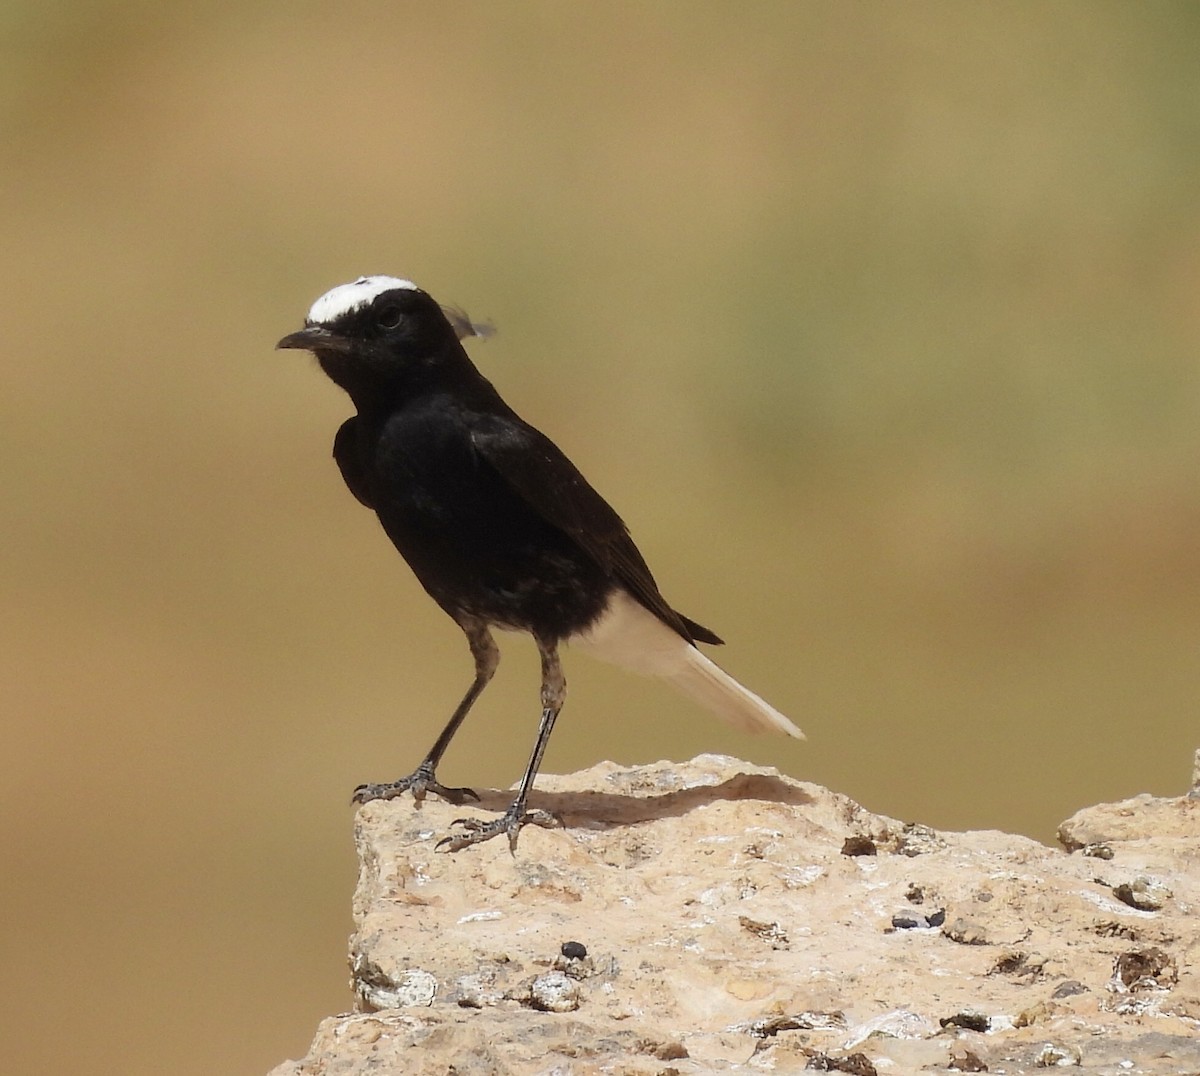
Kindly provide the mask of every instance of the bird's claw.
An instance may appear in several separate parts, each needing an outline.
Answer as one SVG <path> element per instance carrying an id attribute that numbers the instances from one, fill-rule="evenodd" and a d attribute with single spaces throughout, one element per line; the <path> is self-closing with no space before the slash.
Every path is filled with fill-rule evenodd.
<path id="1" fill-rule="evenodd" d="M 394 782 L 359 785 L 353 792 L 351 802 L 360 805 L 371 801 L 396 799 L 405 792 L 411 792 L 415 801 L 421 802 L 429 791 L 455 805 L 461 805 L 468 800 L 479 801 L 479 796 L 474 790 L 464 787 L 446 787 L 436 780 L 432 772 L 419 769 L 412 774 Z"/>
<path id="2" fill-rule="evenodd" d="M 547 828 L 553 828 L 561 825 L 560 820 L 551 813 L 541 810 L 524 811 L 515 804 L 501 816 L 487 821 L 476 818 L 458 818 L 450 824 L 462 828 L 463 832 L 454 833 L 439 840 L 435 846 L 435 851 L 454 852 L 488 840 L 501 834 L 507 834 L 511 853 L 515 853 L 519 832 L 526 825 L 532 824 Z"/>

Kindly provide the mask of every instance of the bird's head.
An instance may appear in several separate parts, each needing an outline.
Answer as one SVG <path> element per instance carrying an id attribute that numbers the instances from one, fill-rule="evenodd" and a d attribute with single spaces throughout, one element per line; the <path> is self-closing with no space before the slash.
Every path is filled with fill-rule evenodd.
<path id="1" fill-rule="evenodd" d="M 442 307 L 411 281 L 388 276 L 365 276 L 327 291 L 309 309 L 304 328 L 281 339 L 275 347 L 313 351 L 325 373 L 357 399 L 421 377 L 422 372 L 452 353 L 461 353 L 458 342 L 468 336 L 488 336 L 490 328 L 473 324 L 461 311 Z"/>

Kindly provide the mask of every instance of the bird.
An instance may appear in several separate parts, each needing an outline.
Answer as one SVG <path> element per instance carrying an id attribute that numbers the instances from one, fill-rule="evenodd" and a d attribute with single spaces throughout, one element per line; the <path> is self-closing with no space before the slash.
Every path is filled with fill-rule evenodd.
<path id="1" fill-rule="evenodd" d="M 424 590 L 463 630 L 474 662 L 474 678 L 440 735 L 413 773 L 394 781 L 359 785 L 351 800 L 359 804 L 411 794 L 420 802 L 429 791 L 457 806 L 479 797 L 470 789 L 443 785 L 435 775 L 446 749 L 496 671 L 500 657 L 493 629 L 531 634 L 541 658 L 540 719 L 534 747 L 510 807 L 492 820 L 457 819 L 437 848 L 453 852 L 505 834 L 515 855 L 518 835 L 526 824 L 553 825 L 556 820 L 526 803 L 567 691 L 558 648 L 564 643 L 636 673 L 660 677 L 733 726 L 749 732 L 777 732 L 804 739 L 798 726 L 700 652 L 696 644 L 722 644 L 717 634 L 669 606 L 622 519 L 551 439 L 518 416 L 471 361 L 463 342 L 491 332 L 456 308 L 441 305 L 409 279 L 371 274 L 332 288 L 312 303 L 302 328 L 279 339 L 276 348 L 310 351 L 327 377 L 347 393 L 356 413 L 342 423 L 334 438 L 333 456 L 350 493 L 374 514 Z"/>

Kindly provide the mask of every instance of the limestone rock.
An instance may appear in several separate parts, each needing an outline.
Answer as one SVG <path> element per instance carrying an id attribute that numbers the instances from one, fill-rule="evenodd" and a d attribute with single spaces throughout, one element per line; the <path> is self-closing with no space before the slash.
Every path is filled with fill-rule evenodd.
<path id="1" fill-rule="evenodd" d="M 324 1020 L 306 1058 L 279 1066 L 271 1076 L 385 1073 L 445 1074 L 801 1072 L 808 1066 L 875 1066 L 880 1071 L 964 1071 L 975 1063 L 1017 1074 L 1066 1063 L 1082 1073 L 1200 1071 L 1200 808 L 1196 799 L 1138 800 L 1082 812 L 1063 824 L 1064 844 L 1075 849 L 1102 841 L 1115 852 L 1109 861 L 1053 849 L 1023 837 L 994 832 L 941 833 L 870 813 L 843 795 L 729 758 L 709 756 L 630 769 L 607 762 L 573 775 L 540 777 L 532 804 L 559 817 L 559 829 L 526 828 L 514 857 L 502 839 L 449 855 L 433 848 L 464 809 L 431 800 L 376 802 L 360 807 L 355 825 L 360 864 L 350 956 L 358 1012 Z M 1153 911 L 1118 899 L 1115 890 L 1149 877 L 1168 894 Z M 509 794 L 489 791 L 478 808 L 502 810 Z"/>

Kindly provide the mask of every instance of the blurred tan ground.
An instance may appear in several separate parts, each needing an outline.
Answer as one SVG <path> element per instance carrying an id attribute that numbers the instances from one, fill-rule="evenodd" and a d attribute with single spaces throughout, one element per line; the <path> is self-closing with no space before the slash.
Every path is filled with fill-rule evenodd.
<path id="1" fill-rule="evenodd" d="M 425 750 L 470 675 L 466 647 L 343 487 L 327 455 L 347 404 L 303 356 L 270 350 L 320 292 L 361 272 L 399 273 L 501 328 L 473 354 L 514 405 L 561 443 L 627 518 L 672 601 L 728 638 L 724 664 L 806 728 L 807 745 L 741 738 L 657 686 L 571 660 L 571 697 L 546 762 L 550 770 L 726 750 L 835 787 L 877 811 L 947 827 L 1004 827 L 1043 837 L 1083 803 L 1183 788 L 1200 721 L 1200 17 L 1192 4 L 517 4 L 163 5 L 15 1 L 0 6 L 0 296 L 4 567 L 0 620 L 2 1069 L 6 1072 L 252 1074 L 303 1051 L 319 1016 L 349 1006 L 343 960 L 353 874 L 348 793 L 358 781 L 398 777 Z M 442 772 L 452 783 L 507 784 L 520 773 L 535 727 L 532 647 L 512 639 L 500 674 Z"/>

